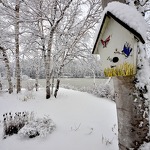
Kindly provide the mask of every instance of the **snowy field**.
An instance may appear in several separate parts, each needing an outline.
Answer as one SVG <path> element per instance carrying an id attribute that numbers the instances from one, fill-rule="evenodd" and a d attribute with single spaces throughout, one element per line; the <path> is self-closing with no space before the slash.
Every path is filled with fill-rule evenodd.
<path id="1" fill-rule="evenodd" d="M 94 79 L 92 78 L 61 78 L 60 81 L 60 86 L 68 86 L 66 85 L 79 89 L 84 87 L 88 87 L 93 86 L 94 82 Z M 103 79 L 97 78 L 96 77 L 95 82 L 97 85 L 102 84 L 106 82 L 107 82 L 108 78 Z M 8 81 L 6 79 L 2 79 L 3 88 L 8 88 Z M 45 79 L 39 79 L 40 88 L 41 87 L 45 87 Z M 23 89 L 26 85 L 27 79 L 23 79 L 22 84 Z M 35 82 L 34 78 L 33 81 Z M 13 77 L 12 80 L 13 82 Z M 56 79 L 55 82 L 56 84 Z M 112 80 L 111 83 L 112 85 Z"/>
<path id="2" fill-rule="evenodd" d="M 117 133 L 117 120 L 116 116 L 115 103 L 111 101 L 104 99 L 98 98 L 89 94 L 81 92 L 70 90 L 64 89 L 60 89 L 58 96 L 56 99 L 52 97 L 49 101 L 45 99 L 45 89 L 41 89 L 37 92 L 30 93 L 30 99 L 26 101 L 22 101 L 29 93 L 25 91 L 18 95 L 14 94 L 10 95 L 7 93 L 0 93 L 0 98 L 0 150 L 118 150 Z M 4 113 L 10 112 L 14 113 L 19 111 L 25 111 L 34 112 L 37 117 L 49 116 L 53 120 L 56 125 L 56 129 L 52 133 L 45 137 L 36 137 L 31 139 L 25 138 L 21 138 L 18 134 L 10 136 L 5 139 L 2 139 L 3 135 L 3 126 L 2 122 Z"/>

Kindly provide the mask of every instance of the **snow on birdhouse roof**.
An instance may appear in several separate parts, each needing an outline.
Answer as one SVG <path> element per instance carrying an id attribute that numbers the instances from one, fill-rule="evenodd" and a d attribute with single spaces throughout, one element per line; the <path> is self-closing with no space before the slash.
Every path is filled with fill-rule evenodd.
<path id="1" fill-rule="evenodd" d="M 144 44 L 146 39 L 146 33 L 148 26 L 146 22 L 140 12 L 137 11 L 135 7 L 129 6 L 129 5 L 118 2 L 110 2 L 112 3 L 108 3 L 107 7 L 104 10 L 102 16 L 101 22 L 99 25 L 97 34 L 94 38 L 95 43 L 94 46 L 92 53 L 92 54 L 96 54 L 97 52 L 96 46 L 100 37 L 101 37 L 107 28 L 106 27 L 108 20 L 108 18 L 112 18 L 121 25 L 134 35 L 140 42 Z"/>
<path id="2" fill-rule="evenodd" d="M 108 3 L 107 7 L 104 9 L 103 16 L 104 16 L 108 13 L 106 12 L 111 12 L 111 14 L 112 14 L 117 18 L 127 25 L 132 29 L 136 31 L 136 32 L 142 36 L 143 40 L 147 39 L 146 38 L 146 34 L 147 28 L 148 27 L 145 20 L 144 21 L 144 17 L 141 14 L 141 13 L 137 11 L 135 7 L 129 6 L 129 5 L 118 2 L 110 2 L 112 3 Z M 142 40 L 141 42 L 143 43 Z"/>

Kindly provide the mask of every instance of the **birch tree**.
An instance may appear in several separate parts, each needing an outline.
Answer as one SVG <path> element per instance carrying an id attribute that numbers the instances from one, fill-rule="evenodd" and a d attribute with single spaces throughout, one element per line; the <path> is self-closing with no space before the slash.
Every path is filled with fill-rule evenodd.
<path id="1" fill-rule="evenodd" d="M 19 16 L 20 4 L 20 0 L 16 0 L 15 9 L 15 49 L 16 61 L 15 59 L 16 63 L 16 89 L 18 94 L 21 90 L 21 83 L 20 79 L 21 81 L 20 75 L 20 71 L 21 73 L 20 68 L 19 53 Z"/>
<path id="2" fill-rule="evenodd" d="M 7 17 L 6 18 L 8 12 L 6 13 L 2 4 L 0 4 L 0 34 L 1 32 L 0 39 L 0 52 L 5 65 L 7 78 L 8 82 L 8 90 L 9 94 L 13 93 L 13 86 L 11 78 L 11 71 L 9 59 L 8 54 L 10 54 L 9 52 L 12 47 L 12 42 L 11 37 L 12 39 L 11 33 L 12 35 L 11 25 Z"/>
<path id="3" fill-rule="evenodd" d="M 5 50 L 4 48 L 0 46 L 0 52 L 1 52 L 3 57 L 3 61 L 4 61 L 7 72 L 7 76 L 8 84 L 9 88 L 8 89 L 9 94 L 13 93 L 13 86 L 11 78 L 10 66 L 8 57 L 6 52 L 6 48 Z"/>
<path id="4" fill-rule="evenodd" d="M 97 0 L 90 0 L 88 1 L 74 1 L 68 10 L 68 12 L 66 13 L 66 17 L 63 18 L 63 25 L 62 23 L 60 27 L 58 25 L 58 29 L 56 33 L 55 48 L 54 60 L 57 70 L 57 81 L 56 88 L 54 94 L 55 98 L 57 95 L 57 93 L 59 89 L 60 79 L 61 73 L 62 75 L 62 71 L 63 67 L 72 61 L 76 59 L 81 60 L 79 59 L 87 58 L 87 60 L 91 49 L 90 45 L 86 44 L 91 40 L 88 41 L 87 39 L 90 39 L 91 35 L 90 33 L 95 26 L 98 22 L 98 19 L 102 10 L 101 7 L 101 1 Z M 86 11 L 83 15 L 83 9 L 86 5 L 87 8 Z M 84 17 L 79 17 L 79 16 L 83 16 Z M 58 62 L 60 63 L 55 63 Z"/>
<path id="5" fill-rule="evenodd" d="M 53 39 L 55 31 L 59 24 L 62 19 L 63 19 L 65 12 L 70 5 L 72 1 L 72 0 L 69 1 L 65 4 L 67 5 L 62 6 L 63 7 L 59 10 L 60 12 L 58 13 L 60 13 L 58 17 L 59 18 L 56 18 L 57 12 L 57 7 L 62 7 L 60 6 L 62 5 L 57 5 L 57 1 L 54 1 L 54 11 L 53 9 L 54 13 L 52 18 L 52 24 L 49 36 L 48 45 L 47 56 L 45 65 L 46 71 L 46 97 L 47 99 L 50 98 L 51 95 L 50 90 L 50 77 L 51 79 L 50 68 L 51 57 L 52 49 Z"/>
<path id="6" fill-rule="evenodd" d="M 122 150 L 129 149 L 133 149 L 137 150 L 143 143 L 149 141 L 148 132 L 149 134 L 149 98 L 147 94 L 148 94 L 148 79 L 145 74 L 146 74 L 146 69 L 149 69 L 144 65 L 147 63 L 146 56 L 145 48 L 142 48 L 141 44 L 139 44 L 139 46 L 137 50 L 138 52 L 138 64 L 137 69 L 138 71 L 136 76 L 116 77 L 114 79 L 114 84 L 116 96 L 115 100 L 116 100 L 117 113 L 118 119 L 118 129 L 119 149 Z M 145 1 L 133 1 L 125 1 L 129 4 L 133 3 L 132 4 L 139 9 L 139 6 L 145 4 L 149 1 Z M 103 7 L 107 6 L 106 5 L 106 1 L 103 1 Z M 120 2 L 126 2 L 121 0 Z M 143 10 L 142 13 L 144 12 Z"/>
<path id="7" fill-rule="evenodd" d="M 26 4 L 30 9 L 32 13 L 34 12 L 36 16 L 36 20 L 38 23 L 39 28 L 40 32 L 40 36 L 43 50 L 42 50 L 44 58 L 45 65 L 46 83 L 46 99 L 49 99 L 51 95 L 50 88 L 51 84 L 50 83 L 51 75 L 52 67 L 51 69 L 52 63 L 52 58 L 51 60 L 53 42 L 54 34 L 58 25 L 59 25 L 65 14 L 65 12 L 70 5 L 72 1 L 73 0 L 63 1 L 65 2 L 53 0 L 40 0 L 39 2 L 33 1 L 31 6 L 29 1 L 25 1 Z M 43 21 L 46 20 L 47 24 L 46 23 L 47 28 L 47 32 L 48 34 L 47 39 L 47 43 L 45 43 L 44 32 L 44 25 Z M 48 12 L 48 14 L 44 13 L 47 12 Z"/>
<path id="8" fill-rule="evenodd" d="M 12 45 L 11 49 L 13 52 L 13 47 L 16 47 L 14 48 L 15 50 L 15 55 L 16 61 L 15 59 L 16 65 L 15 71 L 16 73 L 16 84 L 17 92 L 18 94 L 21 90 L 20 75 L 20 70 L 19 53 L 19 24 L 20 22 L 19 17 L 20 1 L 21 0 L 9 1 L 5 1 L 1 0 L 1 2 L 3 6 L 2 10 L 3 9 L 4 10 L 3 15 L 7 17 L 6 20 L 7 20 L 6 22 L 6 26 L 8 26 L 11 28 L 7 30 L 9 31 L 14 29 L 14 33 L 13 34 L 10 32 L 11 33 L 7 35 L 12 37 L 13 38 L 9 40 L 11 41 L 7 41 L 7 45 L 9 45 L 9 42 L 13 44 Z M 15 45 L 14 43 L 15 40 Z M 14 38 L 14 42 L 13 40 Z"/>
<path id="9" fill-rule="evenodd" d="M 82 1 L 76 0 L 61 1 L 51 0 L 29 1 L 25 0 L 24 2 L 29 10 L 25 16 L 29 18 L 30 16 L 30 22 L 26 21 L 27 23 L 31 24 L 28 33 L 30 32 L 32 37 L 35 36 L 35 42 L 39 44 L 39 48 L 42 51 L 43 59 L 45 63 L 46 85 L 46 99 L 50 98 L 51 94 L 50 89 L 51 84 L 50 81 L 52 74 L 54 71 L 53 67 L 57 68 L 58 82 L 63 67 L 78 56 L 78 57 L 85 57 L 84 55 L 87 51 L 86 42 L 84 40 L 90 31 L 90 29 L 94 27 L 98 20 L 96 19 L 100 16 L 101 8 L 101 4 L 100 0 L 93 0 L 95 1 L 90 0 Z M 86 7 L 88 4 L 88 9 L 85 15 L 81 12 L 81 8 Z"/>

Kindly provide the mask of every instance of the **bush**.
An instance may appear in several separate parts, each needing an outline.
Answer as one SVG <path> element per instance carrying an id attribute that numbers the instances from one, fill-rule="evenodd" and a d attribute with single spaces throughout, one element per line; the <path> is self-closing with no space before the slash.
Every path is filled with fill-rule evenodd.
<path id="1" fill-rule="evenodd" d="M 110 85 L 106 84 L 100 84 L 99 86 L 95 86 L 97 85 L 89 87 L 85 87 L 81 89 L 80 90 L 84 92 L 87 92 L 94 95 L 98 97 L 106 98 L 110 99 L 114 101 L 114 96 L 113 91 Z"/>
<path id="2" fill-rule="evenodd" d="M 29 91 L 27 89 L 19 99 L 23 101 L 27 101 L 31 99 L 35 99 L 33 92 L 34 91 Z"/>
<path id="3" fill-rule="evenodd" d="M 33 121 L 28 122 L 19 132 L 18 135 L 19 133 L 20 137 L 25 137 L 32 138 L 37 136 L 44 137 L 53 132 L 56 127 L 52 120 L 48 117 L 43 117 L 45 118 L 39 118 Z"/>
<path id="4" fill-rule="evenodd" d="M 7 138 L 5 137 L 15 134 L 17 134 L 20 129 L 31 119 L 32 119 L 33 113 L 29 114 L 28 112 L 16 112 L 14 115 L 11 112 L 3 114 L 4 121 L 3 122 L 4 133 L 3 138 Z"/>
<path id="5" fill-rule="evenodd" d="M 22 80 L 26 80 L 30 79 L 30 77 L 26 75 L 23 75 L 21 76 Z"/>
<path id="6" fill-rule="evenodd" d="M 98 85 L 88 86 L 90 87 L 85 87 L 78 89 L 74 87 L 69 85 L 69 84 L 65 85 L 60 86 L 67 89 L 79 90 L 77 91 L 86 92 L 92 94 L 98 97 L 106 98 L 110 99 L 114 101 L 114 97 L 113 88 L 108 84 L 101 84 L 97 86 Z"/>
<path id="7" fill-rule="evenodd" d="M 25 86 L 25 92 L 24 92 L 22 97 L 18 98 L 23 101 L 27 101 L 31 99 L 34 99 L 33 90 L 35 87 L 35 80 L 30 79 L 26 81 Z"/>
<path id="8" fill-rule="evenodd" d="M 27 91 L 33 91 L 33 90 L 35 87 L 35 81 L 36 80 L 30 79 L 26 81 L 25 88 Z"/>
<path id="9" fill-rule="evenodd" d="M 14 134 L 18 134 L 22 137 L 26 137 L 31 138 L 38 136 L 42 136 L 40 137 L 46 136 L 46 135 L 51 133 L 56 127 L 52 120 L 48 117 L 40 118 L 35 119 L 34 114 L 33 112 L 29 113 L 30 112 L 18 112 L 14 115 L 10 112 L 11 113 L 6 113 L 3 115 L 4 119 L 3 124 L 4 129 L 4 133 L 3 137 L 4 139 L 8 136 L 10 136 Z"/>

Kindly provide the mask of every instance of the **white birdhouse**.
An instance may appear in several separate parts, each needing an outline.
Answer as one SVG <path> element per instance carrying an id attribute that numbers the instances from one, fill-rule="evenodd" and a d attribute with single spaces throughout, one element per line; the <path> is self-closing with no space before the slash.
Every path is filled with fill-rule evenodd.
<path id="1" fill-rule="evenodd" d="M 145 42 L 140 34 L 132 28 L 130 27 L 124 22 L 111 13 L 112 12 L 107 11 L 102 22 L 94 47 L 92 54 L 100 54 L 102 68 L 106 77 L 117 76 L 125 76 L 132 75 L 136 74 L 136 70 L 137 64 L 136 66 L 137 52 L 137 45 L 138 41 L 145 43 Z"/>

